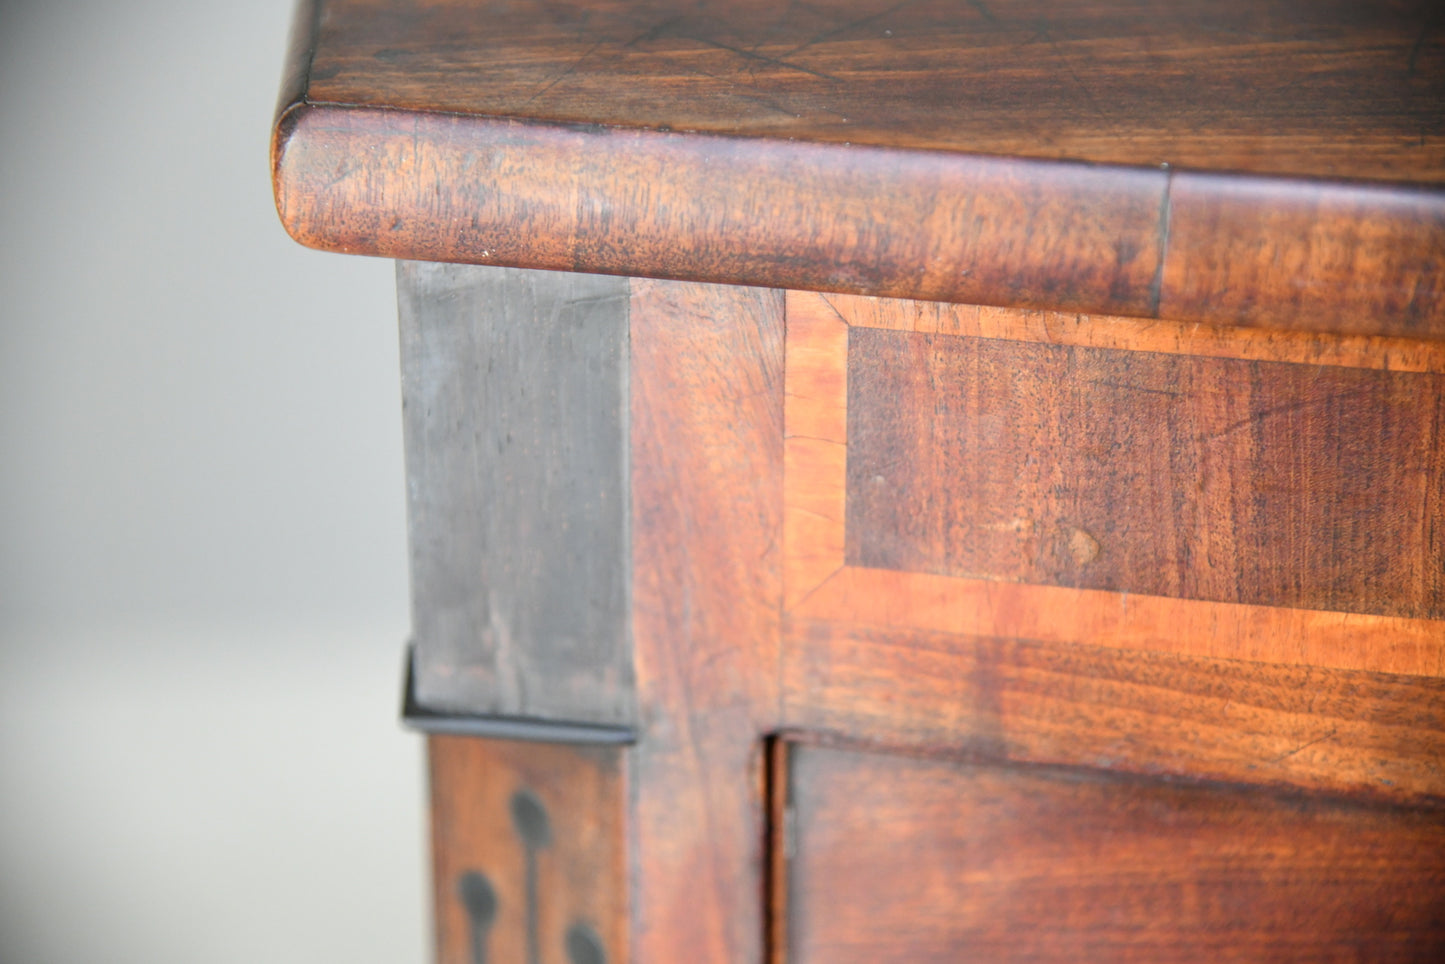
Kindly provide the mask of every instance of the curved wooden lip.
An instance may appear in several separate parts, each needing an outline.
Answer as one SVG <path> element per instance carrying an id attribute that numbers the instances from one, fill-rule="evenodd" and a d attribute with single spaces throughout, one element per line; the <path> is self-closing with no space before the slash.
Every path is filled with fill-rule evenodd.
<path id="1" fill-rule="evenodd" d="M 291 236 L 310 247 L 355 254 L 851 293 L 915 299 L 1345 333 L 1445 338 L 1445 190 L 1102 166 L 1075 163 L 579 126 L 299 102 L 286 107 L 275 126 L 273 165 L 278 212 Z"/>
<path id="2" fill-rule="evenodd" d="M 1137 167 L 823 142 L 678 132 L 313 102 L 307 96 L 319 25 L 317 2 L 298 7 L 271 146 L 276 206 L 287 231 L 304 245 L 331 251 L 396 258 L 584 272 L 1335 333 L 1445 339 L 1445 188 Z"/>

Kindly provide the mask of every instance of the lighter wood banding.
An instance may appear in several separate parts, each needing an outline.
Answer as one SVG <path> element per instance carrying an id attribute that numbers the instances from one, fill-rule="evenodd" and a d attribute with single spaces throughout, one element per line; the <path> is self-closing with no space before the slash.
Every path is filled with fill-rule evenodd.
<path id="1" fill-rule="evenodd" d="M 789 730 L 830 734 L 851 740 L 965 756 L 1052 763 L 1243 782 L 1288 785 L 1401 800 L 1445 800 L 1445 682 L 1435 677 L 1393 675 L 1122 650 L 1084 644 L 1057 645 L 1013 638 L 968 636 L 910 628 L 849 625 L 788 618 L 784 628 L 784 721 Z"/>
<path id="2" fill-rule="evenodd" d="M 1031 341 L 1103 343 L 1132 336 L 1143 323 L 1117 319 L 1091 319 L 1092 324 L 1033 313 L 907 304 L 870 299 L 790 293 L 788 299 L 785 518 L 785 607 L 799 616 L 961 633 L 1011 636 L 1062 643 L 1085 642 L 1149 651 L 1434 676 L 1445 673 L 1445 621 L 1355 612 L 1339 612 L 1123 593 L 861 567 L 847 565 L 847 330 L 850 325 L 971 334 Z M 1217 330 L 1165 325 L 1145 343 L 1150 349 L 1192 354 L 1196 338 L 1212 357 L 1299 360 L 1303 338 L 1238 331 L 1237 339 Z M 1442 358 L 1434 346 L 1417 342 L 1340 338 L 1315 354 L 1350 367 L 1439 371 Z"/>

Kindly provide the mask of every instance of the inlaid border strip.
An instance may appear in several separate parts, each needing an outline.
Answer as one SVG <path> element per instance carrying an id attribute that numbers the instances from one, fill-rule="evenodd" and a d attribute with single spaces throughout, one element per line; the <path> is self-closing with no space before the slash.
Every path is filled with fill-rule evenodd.
<path id="1" fill-rule="evenodd" d="M 1132 650 L 1445 677 L 1445 621 L 1231 603 L 984 580 L 848 566 L 845 561 L 848 329 L 856 326 L 1081 346 L 1445 374 L 1445 344 L 1379 336 L 1335 336 L 1021 310 L 913 302 L 789 291 L 786 304 L 784 540 L 784 610 L 797 617 L 955 633 L 1101 645 Z"/>

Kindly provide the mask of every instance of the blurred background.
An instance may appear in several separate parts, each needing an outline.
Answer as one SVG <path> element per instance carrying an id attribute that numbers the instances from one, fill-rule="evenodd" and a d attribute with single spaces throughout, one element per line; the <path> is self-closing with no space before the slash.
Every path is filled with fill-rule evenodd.
<path id="1" fill-rule="evenodd" d="M 0 568 L 0 962 L 419 962 L 428 958 L 422 741 L 396 723 L 403 650 L 408 624 L 400 418 L 392 264 L 304 251 L 282 233 L 270 197 L 267 144 L 292 0 L 220 4 L 168 1 L 0 0 Z"/>

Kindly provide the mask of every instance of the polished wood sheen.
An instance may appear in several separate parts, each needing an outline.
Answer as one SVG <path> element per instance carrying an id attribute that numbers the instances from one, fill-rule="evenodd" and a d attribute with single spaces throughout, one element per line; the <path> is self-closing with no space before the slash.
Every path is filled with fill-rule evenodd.
<path id="1" fill-rule="evenodd" d="M 438 943 L 445 964 L 905 960 L 1435 960 L 1445 956 L 1445 20 L 1430 0 L 969 0 L 707 0 L 681 5 L 660 0 L 302 0 L 271 147 L 277 210 L 291 235 L 315 248 L 399 258 L 416 653 L 412 717 L 435 731 L 538 739 L 535 744 L 441 736 L 431 742 Z"/>
<path id="2" fill-rule="evenodd" d="M 792 617 L 783 622 L 784 730 L 819 734 L 887 747 L 1124 771 L 1294 787 L 1392 800 L 1445 802 L 1445 681 L 1435 678 L 1122 650 L 1076 643 L 1063 646 L 1023 638 L 967 635 L 916 629 L 904 619 L 874 616 L 869 623 L 848 622 L 844 612 L 826 621 Z"/>
<path id="3" fill-rule="evenodd" d="M 1365 5 L 1337 0 L 1223 0 L 1205 5 L 1167 0 L 981 0 L 977 3 L 834 0 L 807 4 L 717 0 L 681 5 L 663 0 L 574 0 L 478 5 L 460 0 L 399 4 L 379 0 L 322 0 L 306 96 L 316 102 L 613 126 L 1108 163 L 1395 180 L 1445 181 L 1445 112 L 1439 99 L 1445 70 L 1445 30 L 1426 1 Z"/>
<path id="4" fill-rule="evenodd" d="M 944 2 L 891 5 L 849 0 L 814 6 L 711 2 L 682 11 L 658 2 L 515 3 L 481 9 L 455 0 L 399 7 L 368 0 L 315 0 L 301 12 L 272 152 L 281 220 L 303 244 L 353 253 L 835 291 L 1304 330 L 1445 337 L 1445 293 L 1437 285 L 1445 250 L 1444 44 L 1425 3 L 1389 7 L 1233 0 L 1207 8 L 1158 0 L 1054 4 L 1006 0 L 966 7 Z"/>
<path id="5" fill-rule="evenodd" d="M 853 327 L 848 336 L 847 563 L 864 567 L 1214 601 L 1445 620 L 1445 441 L 1436 436 L 1445 422 L 1445 375 L 1238 360 Z"/>
<path id="6" fill-rule="evenodd" d="M 633 899 L 637 961 L 758 961 L 764 953 L 763 870 L 766 836 L 764 735 L 778 726 L 781 586 L 783 301 L 781 292 L 694 284 L 636 282 L 631 299 L 632 378 L 633 628 L 639 700 L 647 709 L 633 762 L 636 788 Z"/>
<path id="7" fill-rule="evenodd" d="M 793 293 L 788 298 L 786 449 L 787 607 L 800 617 L 961 633 L 1383 672 L 1445 675 L 1445 620 L 1438 618 L 1442 547 L 1439 379 L 1445 356 L 1433 345 L 1403 340 L 1231 332 L 1103 319 Z M 1131 391 L 1120 374 L 1031 370 L 1029 357 L 1094 357 L 1130 371 L 1237 368 L 1242 380 L 1191 385 L 1170 374 L 1154 391 Z M 850 342 L 879 333 L 912 339 L 909 355 L 890 359 L 894 373 L 914 387 L 875 384 L 850 401 Z M 1413 377 L 1425 391 L 1396 386 L 1392 403 L 1335 411 L 1337 426 L 1312 441 L 1302 421 L 1330 408 L 1329 383 Z M 1088 582 L 1091 565 L 1107 569 L 1108 538 L 1078 515 L 1081 499 L 1098 498 L 1105 525 L 1129 545 L 1163 550 L 1136 568 L 1137 582 Z M 986 371 L 943 373 L 939 361 L 962 344 L 1008 356 L 992 385 Z M 866 409 L 908 407 L 903 423 L 879 437 Z M 1222 580 L 1215 591 L 1197 591 L 1169 579 L 1196 540 L 1186 579 Z M 1288 374 L 1298 398 L 1259 402 L 1282 387 L 1262 378 L 1269 370 Z M 976 462 L 959 456 L 957 443 L 971 433 L 989 447 Z M 874 529 L 887 544 L 877 559 L 866 556 L 867 533 L 850 534 L 852 526 Z M 1382 416 L 1393 424 L 1361 438 L 1345 426 Z M 1115 414 L 1099 422 L 1100 392 L 1119 393 Z M 993 552 L 993 567 L 958 564 L 960 555 Z M 973 408 L 949 413 L 948 396 L 977 386 L 976 396 L 954 395 Z M 1390 574 L 1411 603 L 1390 608 Z M 1184 412 L 1196 403 L 1223 442 Z M 1026 383 L 1039 391 L 995 398 L 998 389 Z M 1399 536 L 1383 545 L 1375 541 L 1393 517 Z M 855 359 L 864 367 L 889 363 L 864 351 Z M 1374 472 L 1390 478 L 1372 487 L 1357 484 Z M 1365 558 L 1337 548 L 1354 538 Z M 1287 534 L 1271 529 L 1282 505 Z M 909 493 L 913 472 L 930 479 Z M 1034 450 L 1035 436 L 1049 441 L 1046 453 Z M 1069 383 L 1091 395 L 1059 393 Z"/>
<path id="8" fill-rule="evenodd" d="M 1268 181 L 1211 174 L 1180 174 L 1171 180 L 1166 252 L 1158 280 L 1159 299 L 1154 314 L 1164 318 L 1352 333 L 1395 333 L 1440 338 L 1441 271 L 1445 263 L 1445 211 L 1439 206 L 1440 194 L 1384 194 L 1362 185 Z M 1445 80 L 1441 80 L 1436 104 L 1445 106 Z"/>
<path id="9" fill-rule="evenodd" d="M 788 769 L 788 962 L 958 961 L 1382 961 L 1421 962 L 1445 957 L 1445 820 L 1439 810 L 1404 810 L 1288 795 L 1259 794 L 1246 788 L 1144 781 L 1075 770 L 980 765 L 793 746 Z"/>

